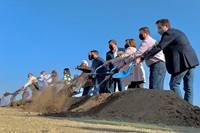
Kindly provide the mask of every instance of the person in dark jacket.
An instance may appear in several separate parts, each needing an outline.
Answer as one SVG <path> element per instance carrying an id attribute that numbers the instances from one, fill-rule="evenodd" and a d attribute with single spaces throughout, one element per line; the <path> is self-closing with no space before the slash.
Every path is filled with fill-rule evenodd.
<path id="1" fill-rule="evenodd" d="M 96 90 L 98 90 L 96 87 L 96 85 L 100 84 L 105 78 L 106 77 L 103 73 L 109 72 L 108 71 L 107 67 L 103 66 L 103 65 L 105 61 L 105 60 L 100 57 L 99 58 L 99 54 L 97 50 L 93 50 L 89 52 L 88 56 L 89 60 L 93 61 L 92 62 L 92 64 L 91 68 L 93 71 L 94 72 L 98 67 L 102 65 L 102 67 L 98 69 L 96 73 L 98 74 L 94 76 L 96 77 L 94 77 L 92 76 L 93 79 L 92 79 L 95 91 Z M 107 83 L 108 82 L 104 82 L 99 86 L 99 91 L 97 92 L 95 92 L 95 94 L 102 93 L 106 93 L 108 92 L 106 87 Z"/>
<path id="2" fill-rule="evenodd" d="M 97 50 L 92 50 L 88 56 L 89 60 L 93 61 L 92 62 L 92 66 L 91 67 L 93 71 L 100 66 L 104 64 L 105 60 L 100 57 L 99 58 L 99 54 Z M 102 75 L 99 73 L 105 73 L 109 70 L 106 69 L 108 68 L 104 66 L 102 67 L 96 72 L 100 74 L 95 75 L 97 76 L 93 79 L 93 85 L 96 87 L 95 85 L 99 84 L 105 79 L 105 75 L 102 74 Z M 107 82 L 103 82 L 105 83 L 101 84 L 99 88 L 101 88 L 98 90 L 100 91 L 96 93 L 98 94 L 99 93 L 107 93 L 107 89 L 106 86 Z M 96 89 L 98 88 L 93 88 Z"/>
<path id="3" fill-rule="evenodd" d="M 118 52 L 125 52 L 125 48 L 118 48 L 117 43 L 114 39 L 112 39 L 108 41 L 109 49 L 110 49 L 106 54 L 106 61 L 111 60 L 117 57 L 118 56 Z M 123 79 L 119 78 L 120 79 L 114 79 L 111 77 L 109 81 L 108 87 L 110 92 L 114 92 L 116 91 L 116 87 L 118 84 L 118 90 L 121 91 L 125 90 L 125 87 Z M 110 71 L 114 68 L 115 64 L 110 63 L 109 66 L 109 71 Z"/>
<path id="4" fill-rule="evenodd" d="M 185 100 L 192 104 L 193 102 L 193 88 L 194 74 L 195 66 L 199 66 L 199 62 L 197 56 L 188 39 L 186 35 L 181 31 L 170 27 L 170 21 L 167 19 L 161 19 L 156 22 L 156 24 L 158 29 L 158 33 L 162 35 L 161 40 L 158 45 L 152 49 L 146 54 L 145 54 L 144 58 L 148 60 L 149 59 L 157 53 L 162 50 L 165 56 L 166 62 L 166 67 L 169 74 L 171 74 L 170 85 L 170 89 L 172 90 L 181 97 L 182 97 L 181 91 L 180 88 L 181 81 L 183 80 L 184 84 L 184 92 L 185 90 L 184 100 Z"/>

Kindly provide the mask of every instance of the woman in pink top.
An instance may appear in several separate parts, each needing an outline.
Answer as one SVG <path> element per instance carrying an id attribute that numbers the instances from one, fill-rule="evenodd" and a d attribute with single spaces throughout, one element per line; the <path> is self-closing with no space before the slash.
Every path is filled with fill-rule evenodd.
<path id="1" fill-rule="evenodd" d="M 139 64 L 134 66 L 131 71 L 132 75 L 128 77 L 124 78 L 125 87 L 126 86 L 128 86 L 128 88 L 144 88 L 145 78 L 145 72 L 142 64 L 141 63 Z M 105 62 L 105 63 L 103 64 L 107 66 L 110 63 L 114 64 L 124 60 L 130 56 L 132 54 L 136 52 L 136 43 L 134 39 L 126 39 L 125 43 L 126 41 L 125 47 L 126 51 L 120 56 L 111 60 Z M 119 70 L 121 71 L 125 71 L 125 73 L 131 64 L 132 63 L 130 63 L 128 64 L 127 64 L 121 69 Z"/>

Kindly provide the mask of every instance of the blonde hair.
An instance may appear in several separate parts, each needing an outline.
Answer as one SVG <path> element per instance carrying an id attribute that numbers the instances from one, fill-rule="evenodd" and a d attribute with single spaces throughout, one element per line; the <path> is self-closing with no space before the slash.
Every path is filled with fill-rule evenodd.
<path id="1" fill-rule="evenodd" d="M 136 47 L 136 41 L 133 39 L 126 39 L 126 43 L 131 47 Z"/>

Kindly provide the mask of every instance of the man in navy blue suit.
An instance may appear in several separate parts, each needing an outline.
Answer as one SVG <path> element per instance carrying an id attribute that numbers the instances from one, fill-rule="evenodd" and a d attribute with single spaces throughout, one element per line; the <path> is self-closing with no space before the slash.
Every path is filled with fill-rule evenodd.
<path id="1" fill-rule="evenodd" d="M 184 92 L 185 90 L 184 100 L 185 100 L 192 104 L 193 102 L 193 88 L 194 74 L 195 66 L 199 66 L 199 62 L 197 56 L 188 39 L 186 35 L 181 31 L 170 27 L 170 23 L 168 19 L 161 19 L 156 22 L 156 24 L 158 29 L 158 33 L 162 35 L 161 40 L 158 45 L 151 50 L 146 54 L 145 54 L 144 58 L 148 60 L 149 59 L 154 55 L 160 51 L 161 51 L 162 49 L 166 59 L 166 64 L 167 72 L 171 74 L 170 85 L 170 89 L 172 90 L 181 97 L 182 97 L 181 91 L 180 88 L 180 84 L 183 79 L 184 83 Z"/>
<path id="2" fill-rule="evenodd" d="M 106 61 L 110 60 L 116 57 L 117 57 L 119 51 L 120 51 L 124 52 L 126 50 L 123 48 L 119 48 L 117 47 L 117 43 L 116 41 L 112 39 L 112 41 L 111 39 L 108 43 L 109 45 L 109 49 L 110 49 L 106 54 Z M 121 91 L 125 90 L 124 82 L 123 79 L 112 79 L 112 77 L 109 81 L 108 87 L 110 92 L 115 92 L 116 90 L 116 85 L 118 82 L 118 90 Z M 114 67 L 114 66 L 111 62 L 109 65 L 109 71 L 111 71 Z"/>
<path id="3" fill-rule="evenodd" d="M 99 58 L 99 54 L 97 50 L 93 50 L 91 51 L 90 51 L 88 56 L 89 60 L 93 61 L 92 62 L 92 66 L 90 67 L 94 70 L 93 71 L 98 67 L 104 64 L 105 60 L 100 57 Z M 105 75 L 97 74 L 95 78 L 92 80 L 94 85 L 100 84 L 105 78 Z M 107 89 L 106 86 L 107 82 L 104 82 L 104 83 L 100 85 L 100 89 L 98 93 L 97 91 L 97 95 L 99 93 L 107 93 Z M 106 73 L 107 71 L 107 67 L 104 66 L 98 70 L 97 69 L 97 73 Z M 96 89 L 98 88 L 93 88 Z"/>

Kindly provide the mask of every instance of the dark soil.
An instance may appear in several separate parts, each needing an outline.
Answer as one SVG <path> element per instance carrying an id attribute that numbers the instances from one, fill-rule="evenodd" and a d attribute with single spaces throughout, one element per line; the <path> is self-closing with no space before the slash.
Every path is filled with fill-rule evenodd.
<path id="1" fill-rule="evenodd" d="M 66 105 L 66 110 L 61 112 L 51 113 L 50 112 L 44 115 L 59 116 L 68 116 L 75 117 L 86 116 L 90 116 L 94 118 L 109 120 L 125 121 L 130 122 L 136 122 L 153 123 L 160 124 L 160 123 L 168 125 L 188 126 L 195 127 L 200 127 L 200 108 L 194 106 L 185 101 L 178 96 L 172 91 L 163 91 L 143 89 L 137 89 L 133 90 L 127 90 L 127 91 L 110 94 L 103 94 L 90 97 L 71 98 L 67 100 Z"/>
<path id="2" fill-rule="evenodd" d="M 88 116 L 96 119 L 113 120 L 131 122 L 153 123 L 158 124 L 174 125 L 181 126 L 200 127 L 200 108 L 192 105 L 185 101 L 177 95 L 172 91 L 166 90 L 135 89 L 128 90 L 121 92 L 99 94 L 101 95 L 78 97 L 69 97 L 64 93 L 52 94 L 51 88 L 48 88 L 38 96 L 38 98 L 33 101 L 20 101 L 14 102 L 9 106 L 14 107 L 23 107 L 27 111 L 36 111 L 49 116 L 72 117 L 81 117 Z"/>

